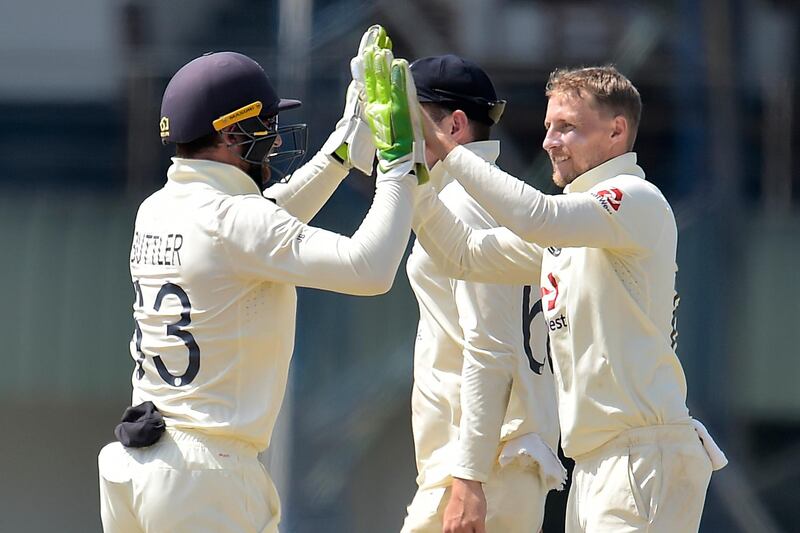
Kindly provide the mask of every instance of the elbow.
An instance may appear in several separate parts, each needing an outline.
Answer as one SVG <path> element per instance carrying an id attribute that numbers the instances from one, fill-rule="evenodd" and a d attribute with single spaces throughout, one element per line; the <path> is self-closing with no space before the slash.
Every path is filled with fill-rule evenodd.
<path id="1" fill-rule="evenodd" d="M 360 280 L 358 292 L 355 294 L 362 296 L 377 296 L 387 293 L 392 288 L 394 280 L 394 272 L 385 274 L 376 273 Z"/>
<path id="2" fill-rule="evenodd" d="M 385 294 L 392 288 L 395 276 L 402 258 L 402 249 L 396 254 L 387 257 L 385 253 L 369 254 L 360 254 L 352 257 L 351 262 L 354 275 L 354 290 L 352 294 L 363 296 L 375 296 Z"/>
<path id="3" fill-rule="evenodd" d="M 527 221 L 513 221 L 515 222 L 505 226 L 518 237 L 523 240 L 530 243 L 536 243 L 541 236 L 539 230 L 531 224 L 527 223 Z"/>

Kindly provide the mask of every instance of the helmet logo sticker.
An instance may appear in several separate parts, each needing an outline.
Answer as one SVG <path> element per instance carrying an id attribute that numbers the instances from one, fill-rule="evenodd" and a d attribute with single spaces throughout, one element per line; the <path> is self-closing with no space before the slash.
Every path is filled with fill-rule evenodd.
<path id="1" fill-rule="evenodd" d="M 220 117 L 213 121 L 213 127 L 218 131 L 219 131 L 228 126 L 236 123 L 248 118 L 257 117 L 261 112 L 262 108 L 262 104 L 260 101 L 256 101 L 226 115 Z"/>
<path id="2" fill-rule="evenodd" d="M 169 118 L 165 116 L 160 119 L 159 125 L 160 133 L 160 137 L 164 138 L 169 136 L 170 132 Z"/>

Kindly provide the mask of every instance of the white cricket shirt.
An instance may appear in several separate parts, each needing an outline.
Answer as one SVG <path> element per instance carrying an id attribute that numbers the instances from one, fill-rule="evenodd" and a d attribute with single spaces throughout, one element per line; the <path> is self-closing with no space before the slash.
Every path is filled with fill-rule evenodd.
<path id="1" fill-rule="evenodd" d="M 419 198 L 415 222 L 419 240 L 449 274 L 473 279 L 516 282 L 541 263 L 542 300 L 550 338 L 558 390 L 562 445 L 567 456 L 577 457 L 597 448 L 626 429 L 659 424 L 690 423 L 686 400 L 686 380 L 674 347 L 673 317 L 677 300 L 675 287 L 677 230 L 670 206 L 657 188 L 646 181 L 633 152 L 610 160 L 578 177 L 560 196 L 545 195 L 460 147 L 452 151 L 442 164 L 495 219 L 522 239 L 505 229 L 474 232 L 452 217 L 429 190 Z M 538 247 L 529 243 L 533 241 L 546 249 L 542 258 Z"/>
<path id="2" fill-rule="evenodd" d="M 449 483 L 452 476 L 486 482 L 496 462 L 500 443 L 527 433 L 537 433 L 555 451 L 558 440 L 557 408 L 551 367 L 546 358 L 546 331 L 539 301 L 538 272 L 528 272 L 528 286 L 500 285 L 462 281 L 449 278 L 438 268 L 419 243 L 415 243 L 407 264 L 408 278 L 419 304 L 420 316 L 414 353 L 414 383 L 412 391 L 412 423 L 420 489 Z M 439 197 L 448 208 L 472 228 L 491 228 L 497 225 L 493 218 L 448 175 L 440 165 L 431 170 L 432 181 L 441 181 Z M 499 144 L 496 140 L 467 144 L 466 148 L 487 161 L 494 162 L 499 154 Z"/>
<path id="3" fill-rule="evenodd" d="M 408 240 L 414 178 L 378 180 L 372 208 L 352 238 L 308 226 L 262 195 L 252 179 L 233 166 L 210 161 L 174 158 L 165 186 L 142 202 L 137 215 L 129 265 L 135 292 L 134 307 L 135 331 L 131 344 L 131 355 L 136 363 L 132 377 L 134 405 L 150 399 L 161 410 L 168 425 L 244 440 L 261 449 L 267 448 L 284 394 L 295 331 L 296 285 L 362 295 L 377 294 L 389 290 Z M 316 160 L 318 173 L 327 165 Z"/>

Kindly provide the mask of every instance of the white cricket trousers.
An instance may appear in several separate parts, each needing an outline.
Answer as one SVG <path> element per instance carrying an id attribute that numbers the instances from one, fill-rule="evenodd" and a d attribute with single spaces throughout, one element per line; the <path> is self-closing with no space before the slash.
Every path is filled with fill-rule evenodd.
<path id="1" fill-rule="evenodd" d="M 535 533 L 540 530 L 543 520 L 545 500 L 548 491 L 545 487 L 537 468 L 522 467 L 516 462 L 503 467 L 496 463 L 488 481 L 483 486 L 487 502 L 487 512 L 486 529 L 487 533 Z M 420 488 L 416 493 L 408 509 L 401 533 L 442 533 L 444 512 L 451 494 L 451 486 L 433 488 Z"/>
<path id="2" fill-rule="evenodd" d="M 241 441 L 168 428 L 158 442 L 147 448 L 127 448 L 116 442 L 105 445 L 98 457 L 102 525 L 105 533 L 217 533 L 222 532 L 277 533 L 280 516 L 280 505 L 277 491 L 263 466 L 258 460 L 258 451 L 250 445 Z"/>
<path id="3" fill-rule="evenodd" d="M 629 429 L 592 452 L 577 457 L 567 506 L 566 533 L 642 532 L 655 533 L 686 533 L 698 531 L 712 469 L 711 462 L 694 428 L 688 424 L 676 424 Z"/>

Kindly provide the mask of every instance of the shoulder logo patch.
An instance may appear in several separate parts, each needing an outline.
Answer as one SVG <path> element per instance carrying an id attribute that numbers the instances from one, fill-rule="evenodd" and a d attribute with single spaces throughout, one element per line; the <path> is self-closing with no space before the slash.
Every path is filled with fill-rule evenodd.
<path id="1" fill-rule="evenodd" d="M 591 194 L 599 200 L 601 206 L 610 213 L 617 212 L 620 208 L 623 197 L 623 192 L 617 188 L 610 188 L 612 189 L 602 190 Z"/>

